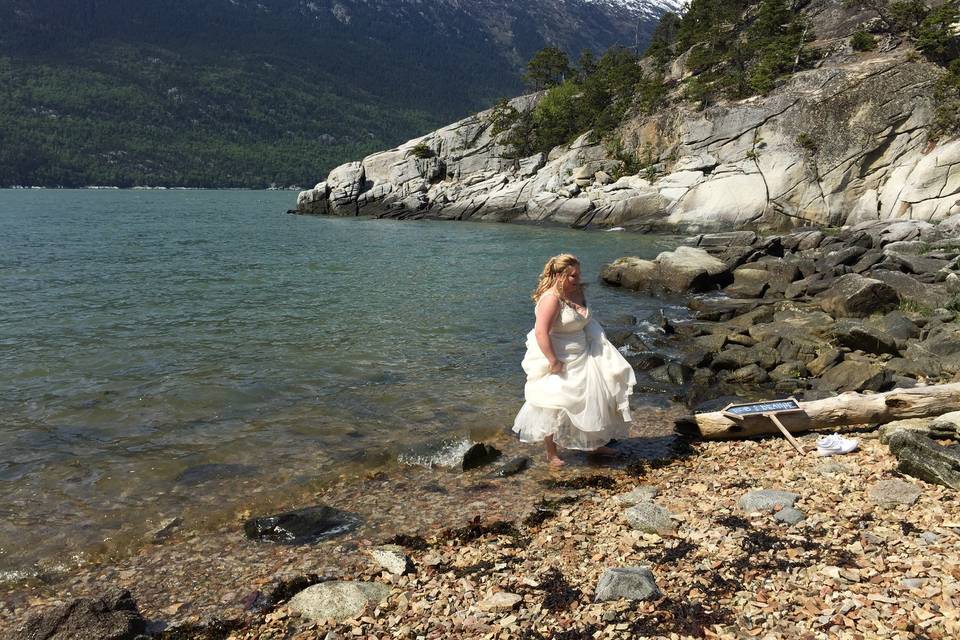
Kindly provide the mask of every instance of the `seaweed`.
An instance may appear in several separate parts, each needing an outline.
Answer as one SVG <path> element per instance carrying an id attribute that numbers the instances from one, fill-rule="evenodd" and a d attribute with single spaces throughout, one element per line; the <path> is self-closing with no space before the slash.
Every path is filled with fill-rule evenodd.
<path id="1" fill-rule="evenodd" d="M 582 595 L 581 591 L 570 585 L 558 569 L 552 567 L 541 576 L 539 590 L 544 592 L 543 608 L 552 611 L 565 610 Z"/>
<path id="2" fill-rule="evenodd" d="M 397 534 L 385 541 L 385 544 L 391 544 L 398 545 L 411 550 L 420 551 L 428 549 L 430 545 L 424 538 L 418 535 Z"/>
<path id="3" fill-rule="evenodd" d="M 497 520 L 487 524 L 482 524 L 478 515 L 471 523 L 464 527 L 454 529 L 450 528 L 443 531 L 439 537 L 440 542 L 455 541 L 463 543 L 473 541 L 489 535 L 512 537 L 514 546 L 526 546 L 529 540 L 524 538 L 513 522 L 501 520 Z"/>
<path id="4" fill-rule="evenodd" d="M 678 544 L 671 548 L 663 550 L 658 557 L 652 559 L 652 561 L 659 564 L 673 562 L 683 559 L 691 552 L 697 549 L 697 545 L 681 540 Z"/>
<path id="5" fill-rule="evenodd" d="M 748 520 L 740 516 L 732 515 L 716 518 L 715 522 L 720 525 L 732 529 L 750 529 L 753 527 Z"/>
<path id="6" fill-rule="evenodd" d="M 698 601 L 675 600 L 666 596 L 658 602 L 655 610 L 633 621 L 630 626 L 630 631 L 636 635 L 651 636 L 660 636 L 676 634 L 704 638 L 706 628 L 716 625 L 731 624 L 735 618 L 732 611 L 724 607 L 708 608 Z"/>
<path id="7" fill-rule="evenodd" d="M 567 504 L 572 504 L 578 502 L 579 498 L 575 496 L 568 496 L 555 499 L 548 499 L 544 497 L 534 506 L 534 510 L 524 519 L 523 523 L 526 527 L 530 528 L 538 526 L 547 520 L 555 516 L 557 507 Z"/>
<path id="8" fill-rule="evenodd" d="M 547 486 L 554 488 L 578 489 L 593 488 L 612 489 L 617 485 L 616 481 L 612 478 L 605 475 L 597 474 L 589 476 L 581 476 L 576 478 L 548 481 Z"/>
<path id="9" fill-rule="evenodd" d="M 910 535 L 919 532 L 919 530 L 916 526 L 909 522 L 905 521 L 901 521 L 899 524 L 903 535 Z"/>
<path id="10" fill-rule="evenodd" d="M 634 478 L 644 478 L 649 470 L 646 463 L 642 461 L 630 463 L 625 469 L 626 474 Z"/>

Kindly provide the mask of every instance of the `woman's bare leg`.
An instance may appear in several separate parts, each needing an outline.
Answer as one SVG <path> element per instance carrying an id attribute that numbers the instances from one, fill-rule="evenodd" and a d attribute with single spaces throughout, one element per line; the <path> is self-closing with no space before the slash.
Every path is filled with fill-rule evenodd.
<path id="1" fill-rule="evenodd" d="M 558 449 L 552 435 L 549 435 L 544 438 L 544 442 L 546 447 L 547 459 L 549 464 L 554 467 L 559 467 L 564 465 L 566 463 L 558 456 Z"/>

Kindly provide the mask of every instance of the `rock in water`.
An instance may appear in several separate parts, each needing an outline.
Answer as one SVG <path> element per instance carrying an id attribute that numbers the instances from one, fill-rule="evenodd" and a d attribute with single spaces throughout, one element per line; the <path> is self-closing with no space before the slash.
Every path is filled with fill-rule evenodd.
<path id="1" fill-rule="evenodd" d="M 355 515 L 324 505 L 320 505 L 263 517 L 253 518 L 244 523 L 244 532 L 248 538 L 287 544 L 311 544 L 323 539 L 345 533 L 357 527 L 360 519 Z"/>
<path id="2" fill-rule="evenodd" d="M 495 460 L 500 457 L 501 451 L 490 445 L 483 443 L 476 443 L 463 455 L 462 462 L 462 470 L 467 471 L 487 464 Z"/>
<path id="3" fill-rule="evenodd" d="M 659 598 L 661 595 L 652 573 L 648 567 L 622 567 L 605 570 L 598 583 L 595 595 L 595 602 L 615 600 L 622 598 L 629 600 L 646 600 Z"/>
<path id="4" fill-rule="evenodd" d="M 511 459 L 493 473 L 499 477 L 509 477 L 520 473 L 528 468 L 532 460 L 527 456 L 520 456 Z"/>
<path id="5" fill-rule="evenodd" d="M 944 447 L 921 433 L 913 431 L 902 430 L 892 433 L 889 437 L 890 451 L 896 456 L 899 462 L 897 468 L 901 472 L 931 483 L 940 484 L 956 490 L 960 488 L 960 451 L 955 447 Z"/>
<path id="6" fill-rule="evenodd" d="M 361 614 L 368 604 L 376 604 L 389 597 L 390 589 L 385 585 L 373 582 L 341 581 L 334 581 L 319 584 L 309 587 L 296 595 L 289 601 L 288 607 L 310 620 L 325 621 L 331 619 L 341 622 Z"/>
<path id="7" fill-rule="evenodd" d="M 192 466 L 186 469 L 177 476 L 175 483 L 185 485 L 198 485 L 209 481 L 230 479 L 254 475 L 258 472 L 258 468 L 252 465 L 211 463 Z"/>
<path id="8" fill-rule="evenodd" d="M 136 603 L 128 590 L 111 594 L 101 599 L 81 598 L 29 618 L 16 636 L 16 640 L 133 640 L 145 631 L 146 622 L 139 612 Z"/>

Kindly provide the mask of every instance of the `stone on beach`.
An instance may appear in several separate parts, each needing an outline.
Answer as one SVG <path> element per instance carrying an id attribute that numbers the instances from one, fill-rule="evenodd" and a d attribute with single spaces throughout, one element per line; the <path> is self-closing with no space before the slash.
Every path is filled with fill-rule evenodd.
<path id="1" fill-rule="evenodd" d="M 883 508 L 892 508 L 902 505 L 908 506 L 914 504 L 921 494 L 920 489 L 913 484 L 897 479 L 889 479 L 876 482 L 868 488 L 867 495 L 872 502 Z"/>
<path id="2" fill-rule="evenodd" d="M 668 511 L 662 507 L 650 501 L 645 501 L 637 503 L 622 513 L 632 528 L 645 533 L 668 534 L 673 532 L 676 527 Z"/>
<path id="3" fill-rule="evenodd" d="M 390 593 L 390 588 L 385 585 L 374 582 L 346 581 L 332 581 L 311 586 L 294 596 L 288 603 L 288 607 L 309 620 L 324 621 L 331 619 L 339 622 L 359 615 L 371 604 L 376 604 L 386 599 Z"/>
<path id="4" fill-rule="evenodd" d="M 901 430 L 890 435 L 889 442 L 890 450 L 896 457 L 898 461 L 897 469 L 901 472 L 931 483 L 943 485 L 955 490 L 960 489 L 960 450 L 956 446 L 946 447 L 917 431 Z M 915 489 L 917 496 L 920 489 Z"/>
<path id="5" fill-rule="evenodd" d="M 799 494 L 780 490 L 753 490 L 743 495 L 738 502 L 739 507 L 746 513 L 765 512 L 772 512 L 784 508 L 793 506 L 800 496 Z"/>
<path id="6" fill-rule="evenodd" d="M 403 548 L 397 545 L 384 545 L 376 548 L 369 551 L 370 555 L 377 564 L 385 570 L 394 575 L 402 575 L 412 572 L 414 568 L 412 561 L 406 554 Z"/>
<path id="7" fill-rule="evenodd" d="M 498 477 L 508 477 L 519 474 L 528 468 L 531 464 L 531 460 L 529 456 L 518 456 L 509 460 L 500 467 L 493 474 Z"/>
<path id="8" fill-rule="evenodd" d="M 477 606 L 484 611 L 499 612 L 513 610 L 522 600 L 522 596 L 513 593 L 505 592 L 497 592 L 478 602 Z"/>
<path id="9" fill-rule="evenodd" d="M 646 567 L 622 567 L 607 569 L 601 577 L 597 585 L 594 600 L 600 602 L 622 599 L 634 601 L 657 599 L 662 595 L 657 585 L 650 569 Z"/>
<path id="10" fill-rule="evenodd" d="M 492 462 L 501 456 L 501 451 L 491 445 L 484 443 L 474 443 L 463 455 L 461 465 L 462 470 L 466 471 L 483 466 Z"/>
<path id="11" fill-rule="evenodd" d="M 632 506 L 642 502 L 651 502 L 658 494 L 658 489 L 650 485 L 642 485 L 636 487 L 628 493 L 616 496 L 615 499 L 619 504 L 626 506 Z"/>

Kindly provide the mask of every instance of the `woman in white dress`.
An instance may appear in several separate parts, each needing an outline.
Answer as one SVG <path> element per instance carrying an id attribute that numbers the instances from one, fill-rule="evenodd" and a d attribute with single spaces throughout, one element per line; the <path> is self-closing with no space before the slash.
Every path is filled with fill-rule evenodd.
<path id="1" fill-rule="evenodd" d="M 636 381 L 632 368 L 605 336 L 602 329 L 587 307 L 580 279 L 580 266 L 576 256 L 562 254 L 548 259 L 532 297 L 535 303 L 535 328 L 527 334 L 526 351 L 522 366 L 527 375 L 524 404 L 516 417 L 513 429 L 523 442 L 544 442 L 548 461 L 553 467 L 565 464 L 558 454 L 558 447 L 602 453 L 614 453 L 606 445 L 611 439 L 627 437 L 630 426 L 629 397 Z"/>

